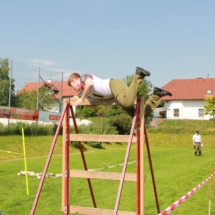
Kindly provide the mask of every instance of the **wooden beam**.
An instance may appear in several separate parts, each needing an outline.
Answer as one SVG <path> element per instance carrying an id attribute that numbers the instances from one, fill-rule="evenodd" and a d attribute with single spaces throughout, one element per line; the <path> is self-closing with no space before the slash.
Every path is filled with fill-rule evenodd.
<path id="1" fill-rule="evenodd" d="M 113 180 L 120 180 L 121 176 L 121 173 L 111 172 L 102 172 L 94 171 L 76 170 L 70 170 L 70 177 L 75 178 L 91 178 L 96 179 Z M 125 181 L 135 182 L 136 180 L 136 173 L 126 173 L 125 176 Z"/>
<path id="2" fill-rule="evenodd" d="M 70 141 L 76 141 L 93 142 L 112 142 L 121 143 L 128 142 L 129 138 L 129 135 L 105 135 L 87 134 L 70 134 Z M 132 143 L 136 143 L 136 136 L 133 136 Z"/>
<path id="3" fill-rule="evenodd" d="M 114 98 L 112 99 L 93 99 L 87 98 L 79 105 L 83 106 L 83 105 L 87 106 L 96 105 L 116 105 L 117 103 L 117 102 Z M 78 98 L 70 98 L 70 105 L 73 105 L 74 103 Z"/>
<path id="4" fill-rule="evenodd" d="M 113 215 L 114 210 L 108 209 L 94 208 L 78 206 L 70 206 L 70 213 L 78 214 L 89 215 Z M 136 215 L 136 212 L 120 211 L 118 211 L 117 215 Z"/>
<path id="5" fill-rule="evenodd" d="M 86 105 L 84 106 L 89 106 L 104 105 L 114 105 L 119 104 L 114 98 L 110 99 L 99 99 L 87 98 L 79 105 L 81 106 Z M 73 105 L 74 103 L 78 98 L 70 98 L 70 105 Z M 135 106 L 137 102 L 137 101 L 135 99 L 134 104 Z"/>
<path id="6" fill-rule="evenodd" d="M 65 175 L 64 173 L 65 161 L 64 159 L 66 155 L 65 156 L 65 151 L 66 147 L 64 143 L 64 141 L 66 138 L 66 118 L 64 115 L 63 124 L 63 131 L 62 146 L 62 210 L 64 210 L 65 194 Z M 63 107 L 67 106 L 66 105 L 66 100 L 67 99 L 63 100 Z"/>

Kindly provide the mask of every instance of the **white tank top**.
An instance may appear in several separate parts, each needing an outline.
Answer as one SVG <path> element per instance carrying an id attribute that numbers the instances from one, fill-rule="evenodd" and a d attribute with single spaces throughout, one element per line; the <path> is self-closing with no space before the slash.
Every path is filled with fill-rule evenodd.
<path id="1" fill-rule="evenodd" d="M 109 83 L 110 83 L 110 79 L 101 79 L 91 74 L 85 74 L 80 77 L 81 82 L 83 85 L 84 87 L 84 83 L 87 78 L 92 78 L 93 80 L 93 84 L 91 92 L 88 95 L 88 97 L 92 98 L 101 99 L 108 99 L 113 98 L 113 94 L 112 94 Z"/>

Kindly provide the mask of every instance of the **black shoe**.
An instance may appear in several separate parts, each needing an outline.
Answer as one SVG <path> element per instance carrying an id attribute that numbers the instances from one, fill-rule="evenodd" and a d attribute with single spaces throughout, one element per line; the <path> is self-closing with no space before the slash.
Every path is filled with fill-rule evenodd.
<path id="1" fill-rule="evenodd" d="M 150 72 L 147 72 L 149 71 L 142 69 L 144 68 L 136 67 L 136 73 L 135 74 L 139 75 L 144 78 L 146 76 L 150 76 Z"/>
<path id="2" fill-rule="evenodd" d="M 162 97 L 167 95 L 172 96 L 172 92 L 171 94 L 170 92 L 157 87 L 154 87 L 154 89 L 153 94 L 158 96 L 161 97 Z"/>

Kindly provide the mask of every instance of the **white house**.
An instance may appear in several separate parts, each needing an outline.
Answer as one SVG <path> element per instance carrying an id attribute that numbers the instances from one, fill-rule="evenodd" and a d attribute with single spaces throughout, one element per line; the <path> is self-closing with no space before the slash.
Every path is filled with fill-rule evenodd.
<path id="1" fill-rule="evenodd" d="M 208 120 L 214 117 L 212 116 L 204 114 L 204 106 L 208 103 L 205 101 L 206 97 L 215 96 L 215 78 L 199 78 L 195 79 L 175 79 L 171 81 L 161 88 L 169 91 L 174 95 L 170 96 L 165 96 L 161 98 L 164 102 L 164 106 L 166 114 L 166 119 L 195 119 Z"/>

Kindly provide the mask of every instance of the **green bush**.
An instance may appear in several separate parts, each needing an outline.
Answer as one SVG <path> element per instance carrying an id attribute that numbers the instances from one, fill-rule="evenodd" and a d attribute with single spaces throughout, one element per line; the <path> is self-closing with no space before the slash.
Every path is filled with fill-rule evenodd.
<path id="1" fill-rule="evenodd" d="M 77 107 L 77 109 L 75 115 L 80 118 L 83 117 L 90 117 L 97 116 L 96 111 L 97 113 L 96 109 L 91 108 L 86 106 L 80 106 L 82 107 Z"/>
<path id="2" fill-rule="evenodd" d="M 106 116 L 109 117 L 115 116 L 123 114 L 127 114 L 126 111 L 123 110 L 122 107 L 115 105 L 111 106 L 107 109 L 107 111 Z"/>
<path id="3" fill-rule="evenodd" d="M 16 124 L 14 123 L 9 124 L 9 126 L 2 126 L 4 125 L 0 124 L 0 135 L 22 135 L 22 127 L 24 130 L 24 134 L 27 136 L 35 136 L 50 135 L 54 135 L 56 131 L 58 124 L 46 125 L 34 123 L 30 124 L 23 122 L 18 121 Z M 62 125 L 59 132 L 59 134 L 62 134 Z"/>
<path id="4" fill-rule="evenodd" d="M 7 133 L 7 128 L 2 125 L 4 124 L 0 123 L 0 135 L 5 135 L 6 131 Z"/>
<path id="5" fill-rule="evenodd" d="M 30 135 L 31 133 L 30 125 L 26 123 L 18 121 L 16 124 L 16 129 L 18 133 L 18 134 L 22 135 L 22 128 L 23 128 L 25 136 L 26 135 Z"/>
<path id="6" fill-rule="evenodd" d="M 132 121 L 131 117 L 126 114 L 122 114 L 114 116 L 109 120 L 109 122 L 110 126 L 114 127 L 118 132 L 118 134 L 129 134 L 130 132 Z"/>
<path id="7" fill-rule="evenodd" d="M 75 141 L 70 141 L 70 146 L 77 149 L 80 149 L 79 142 Z M 81 144 L 83 151 L 86 151 L 87 150 L 85 146 L 83 145 L 85 144 Z"/>

